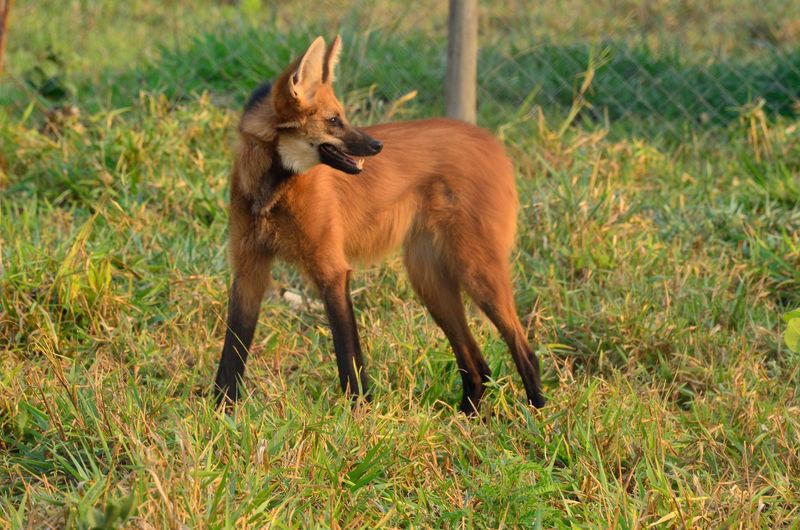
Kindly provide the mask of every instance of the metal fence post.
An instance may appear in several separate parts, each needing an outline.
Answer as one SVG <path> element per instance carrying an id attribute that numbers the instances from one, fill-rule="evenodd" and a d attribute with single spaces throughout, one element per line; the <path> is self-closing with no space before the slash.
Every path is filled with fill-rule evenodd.
<path id="1" fill-rule="evenodd" d="M 456 118 L 472 123 L 476 122 L 476 88 L 478 16 L 478 7 L 477 0 L 450 0 L 449 5 L 448 34 L 448 51 L 445 84 L 445 112 L 448 117 Z"/>

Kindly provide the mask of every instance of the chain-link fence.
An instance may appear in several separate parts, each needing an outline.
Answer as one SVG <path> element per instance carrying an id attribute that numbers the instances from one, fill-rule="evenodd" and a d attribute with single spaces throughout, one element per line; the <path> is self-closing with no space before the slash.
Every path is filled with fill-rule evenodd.
<path id="1" fill-rule="evenodd" d="M 482 10 L 483 21 L 480 63 L 479 100 L 484 116 L 527 111 L 537 106 L 548 115 L 588 126 L 619 127 L 638 134 L 682 135 L 689 129 L 723 125 L 749 112 L 762 111 L 771 116 L 794 116 L 800 113 L 800 3 L 719 1 L 713 2 L 544 2 L 519 2 Z"/>
<path id="2" fill-rule="evenodd" d="M 207 90 L 222 105 L 238 106 L 254 86 L 272 77 L 319 32 L 330 37 L 340 31 L 346 39 L 338 86 L 355 113 L 367 120 L 442 113 L 447 34 L 447 5 L 443 2 L 353 2 L 337 1 L 276 3 L 257 1 L 158 2 L 140 0 L 129 3 L 54 2 L 52 20 L 32 15 L 35 10 L 49 7 L 17 4 L 11 20 L 8 66 L 11 90 L 23 90 L 49 107 L 74 99 L 82 106 L 125 106 L 140 90 L 160 91 L 177 100 Z M 722 126 L 746 113 L 759 110 L 770 116 L 796 116 L 800 111 L 800 2 L 719 0 L 711 2 L 684 0 L 632 1 L 522 0 L 480 3 L 478 83 L 478 121 L 492 127 L 540 111 L 549 119 L 580 126 L 618 128 L 638 134 L 682 135 L 689 129 Z M 416 98 L 400 110 L 396 100 L 416 91 Z M 6 90 L 0 101 L 19 105 L 24 98 L 11 98 Z"/>

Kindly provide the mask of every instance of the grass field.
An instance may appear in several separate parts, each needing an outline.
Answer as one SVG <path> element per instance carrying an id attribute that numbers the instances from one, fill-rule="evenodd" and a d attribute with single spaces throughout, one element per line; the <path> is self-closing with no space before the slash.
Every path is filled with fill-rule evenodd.
<path id="1" fill-rule="evenodd" d="M 354 410 L 340 394 L 326 320 L 317 303 L 298 309 L 274 295 L 264 303 L 246 379 L 249 396 L 227 417 L 206 399 L 223 339 L 228 274 L 225 251 L 227 183 L 231 144 L 240 104 L 259 80 L 273 76 L 318 33 L 345 37 L 339 91 L 355 123 L 440 114 L 446 2 L 318 2 L 270 2 L 42 1 L 15 2 L 0 106 L 0 528 L 90 528 L 431 527 L 800 528 L 800 357 L 781 342 L 782 314 L 800 306 L 800 112 L 792 98 L 779 93 L 760 107 L 750 93 L 709 77 L 702 58 L 711 51 L 769 94 L 769 78 L 800 87 L 800 3 L 652 1 L 648 3 L 599 1 L 583 17 L 572 18 L 581 1 L 507 2 L 483 7 L 480 121 L 503 139 L 517 166 L 521 204 L 514 276 L 519 311 L 542 360 L 548 407 L 529 409 L 510 356 L 492 327 L 471 307 L 470 322 L 495 374 L 478 420 L 457 413 L 461 381 L 446 340 L 414 297 L 398 256 L 356 274 L 353 296 L 375 398 L 370 406 Z M 572 105 L 581 82 L 574 62 L 587 69 L 594 39 L 611 34 L 610 53 L 586 98 L 594 107 Z M 681 109 L 691 102 L 679 75 L 723 110 L 709 124 L 683 123 Z M 630 92 L 614 78 L 631 79 L 630 61 L 616 60 L 616 49 L 634 49 L 637 64 L 669 89 Z M 279 265 L 273 273 L 278 287 L 315 298 L 296 271 Z M 80 113 L 47 123 L 47 109 L 72 104 Z M 564 75 L 574 84 L 558 96 L 552 92 Z M 416 89 L 418 96 L 400 104 L 397 99 Z"/>

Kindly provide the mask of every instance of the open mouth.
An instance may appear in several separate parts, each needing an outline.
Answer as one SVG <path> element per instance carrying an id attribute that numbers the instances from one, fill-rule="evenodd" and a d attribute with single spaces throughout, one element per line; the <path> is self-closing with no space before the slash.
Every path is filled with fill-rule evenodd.
<path id="1" fill-rule="evenodd" d="M 329 143 L 324 143 L 319 145 L 318 150 L 320 157 L 320 161 L 325 164 L 349 174 L 357 174 L 361 172 L 363 168 L 364 162 L 364 158 L 353 158 L 341 149 Z"/>

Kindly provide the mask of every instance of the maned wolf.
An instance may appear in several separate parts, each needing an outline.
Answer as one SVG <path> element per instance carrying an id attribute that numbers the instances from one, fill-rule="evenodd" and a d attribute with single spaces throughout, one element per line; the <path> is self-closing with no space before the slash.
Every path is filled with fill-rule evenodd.
<path id="1" fill-rule="evenodd" d="M 320 36 L 282 74 L 274 85 L 256 89 L 246 106 L 238 128 L 239 140 L 231 176 L 229 246 L 232 275 L 226 334 L 215 384 L 218 401 L 236 401 L 263 294 L 269 284 L 271 263 L 275 257 L 299 266 L 315 285 L 322 298 L 331 329 L 342 390 L 357 396 L 365 395 L 367 380 L 348 286 L 353 263 L 374 261 L 400 245 L 404 249 L 404 261 L 413 287 L 447 337 L 455 353 L 463 384 L 462 412 L 476 414 L 490 370 L 468 328 L 461 296 L 463 288 L 496 326 L 509 348 L 523 381 L 529 403 L 539 408 L 544 405 L 537 358 L 529 347 L 515 307 L 510 280 L 509 256 L 514 242 L 517 201 L 512 165 L 500 143 L 490 133 L 466 123 L 441 118 L 379 125 L 360 130 L 350 125 L 332 87 L 341 41 L 338 35 L 328 49 Z"/>

